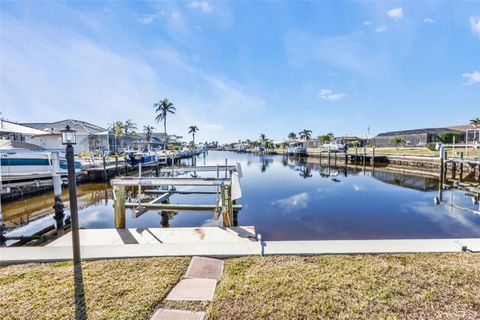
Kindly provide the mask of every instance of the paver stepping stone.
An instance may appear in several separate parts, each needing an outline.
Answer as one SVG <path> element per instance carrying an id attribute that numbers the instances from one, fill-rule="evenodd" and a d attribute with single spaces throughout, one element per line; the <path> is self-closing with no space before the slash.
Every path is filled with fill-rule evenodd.
<path id="1" fill-rule="evenodd" d="M 183 310 L 158 309 L 150 319 L 151 320 L 203 320 L 206 314 L 205 312 L 195 312 Z"/>
<path id="2" fill-rule="evenodd" d="M 224 265 L 224 261 L 221 259 L 194 256 L 192 258 L 185 277 L 190 279 L 195 278 L 214 279 L 218 280 L 222 277 Z"/>
<path id="3" fill-rule="evenodd" d="M 172 289 L 168 295 L 165 300 L 186 301 L 211 301 L 213 298 L 216 286 L 217 281 L 214 279 L 183 279 Z"/>

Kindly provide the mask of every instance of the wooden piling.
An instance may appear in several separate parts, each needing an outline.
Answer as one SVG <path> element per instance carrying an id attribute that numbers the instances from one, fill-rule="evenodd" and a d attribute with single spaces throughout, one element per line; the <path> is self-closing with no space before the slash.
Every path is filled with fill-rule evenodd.
<path id="1" fill-rule="evenodd" d="M 121 229 L 125 228 L 126 224 L 125 209 L 125 186 L 119 185 L 121 186 L 116 186 L 113 188 L 114 196 L 114 216 L 115 228 L 120 229 Z"/>
<path id="2" fill-rule="evenodd" d="M 106 166 L 106 158 L 107 157 L 103 156 L 103 175 L 104 181 L 107 181 L 108 177 Z"/>
<path id="3" fill-rule="evenodd" d="M 115 156 L 115 175 L 118 176 L 119 176 L 119 172 L 118 161 L 118 156 L 119 155 Z"/>

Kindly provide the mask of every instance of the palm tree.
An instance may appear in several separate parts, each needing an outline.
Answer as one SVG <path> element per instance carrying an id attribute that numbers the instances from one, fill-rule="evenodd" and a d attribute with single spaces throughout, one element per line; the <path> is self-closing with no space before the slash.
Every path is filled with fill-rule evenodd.
<path id="1" fill-rule="evenodd" d="M 136 130 L 138 130 L 137 126 L 132 120 L 128 119 L 123 125 L 124 130 L 127 143 L 127 150 L 128 148 L 129 138 L 129 134 L 133 136 L 135 133 L 136 135 Z"/>
<path id="2" fill-rule="evenodd" d="M 116 152 L 117 150 L 117 137 L 122 137 L 124 134 L 124 123 L 120 121 L 117 121 L 110 125 L 109 130 L 113 131 L 114 135 L 114 138 L 115 146 L 114 148 Z"/>
<path id="3" fill-rule="evenodd" d="M 165 141 L 165 150 L 169 149 L 168 148 L 168 138 L 166 126 L 167 117 L 168 113 L 175 114 L 176 109 L 173 104 L 169 100 L 165 98 L 165 99 L 159 101 L 153 105 L 154 108 L 157 115 L 155 119 L 158 123 L 163 120 L 164 129 Z"/>
<path id="4" fill-rule="evenodd" d="M 477 117 L 477 118 L 470 120 L 470 124 L 472 124 L 475 128 L 479 128 L 480 126 L 480 118 Z"/>
<path id="5" fill-rule="evenodd" d="M 153 131 L 155 128 L 153 126 L 147 125 L 143 127 L 143 131 L 145 135 L 148 144 L 149 150 L 150 148 L 150 142 Z"/>
<path id="6" fill-rule="evenodd" d="M 309 130 L 305 129 L 299 132 L 300 139 L 307 140 L 309 140 L 311 138 L 312 130 Z"/>
<path id="7" fill-rule="evenodd" d="M 189 133 L 188 131 L 189 135 L 191 133 L 193 137 L 193 150 L 195 147 L 195 133 L 199 131 L 199 128 L 195 125 L 193 125 L 189 127 Z"/>
<path id="8" fill-rule="evenodd" d="M 262 133 L 261 135 L 260 133 L 260 141 L 263 146 L 265 146 L 265 144 L 268 139 L 266 135 L 267 134 Z"/>
<path id="9" fill-rule="evenodd" d="M 297 137 L 297 136 L 295 132 L 291 132 L 288 134 L 288 138 L 291 139 L 296 139 Z"/>

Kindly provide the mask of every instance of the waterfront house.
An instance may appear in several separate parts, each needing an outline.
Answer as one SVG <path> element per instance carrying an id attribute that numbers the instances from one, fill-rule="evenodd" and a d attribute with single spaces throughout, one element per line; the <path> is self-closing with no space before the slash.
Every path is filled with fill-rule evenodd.
<path id="1" fill-rule="evenodd" d="M 107 154 L 113 149 L 114 141 L 114 134 L 107 129 L 101 127 L 84 121 L 69 119 L 50 123 L 23 123 L 22 125 L 39 130 L 43 133 L 34 135 L 25 140 L 26 142 L 38 145 L 46 149 L 63 149 L 61 137 L 61 132 L 68 124 L 72 129 L 76 130 L 76 145 L 74 145 L 75 154 L 78 154 L 82 152 L 92 152 L 96 154 Z"/>
<path id="2" fill-rule="evenodd" d="M 42 135 L 47 132 L 30 127 L 26 126 L 13 122 L 2 119 L 0 119 L 0 139 L 4 140 L 17 141 L 23 141 L 28 140 L 32 137 L 38 135 Z"/>
<path id="3" fill-rule="evenodd" d="M 390 141 L 395 138 L 402 138 L 405 142 L 405 146 L 416 147 L 425 147 L 429 143 L 442 142 L 438 136 L 439 133 L 447 132 L 456 133 L 458 134 L 458 138 L 457 142 L 463 142 L 465 137 L 465 132 L 447 127 L 442 127 L 440 128 L 428 128 L 408 130 L 387 132 L 379 134 L 373 138 L 374 144 L 378 147 L 385 147 L 391 145 Z"/>

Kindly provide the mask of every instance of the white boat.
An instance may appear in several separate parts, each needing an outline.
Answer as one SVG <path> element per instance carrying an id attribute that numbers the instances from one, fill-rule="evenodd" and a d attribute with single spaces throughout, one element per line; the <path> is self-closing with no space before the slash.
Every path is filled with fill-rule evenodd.
<path id="1" fill-rule="evenodd" d="M 322 146 L 328 151 L 328 150 L 331 152 L 345 152 L 346 149 L 344 144 L 330 143 Z"/>
<path id="2" fill-rule="evenodd" d="M 1 176 L 3 181 L 28 180 L 32 180 L 42 178 L 51 177 L 54 172 L 67 175 L 67 164 L 64 153 L 59 155 L 59 168 L 53 168 L 52 154 L 51 152 L 19 151 L 12 151 L 6 152 L 0 150 L 0 160 Z M 81 168 L 80 162 L 75 162 L 75 167 L 77 170 Z"/>
<path id="3" fill-rule="evenodd" d="M 301 142 L 295 141 L 297 142 L 291 142 L 288 144 L 287 153 L 287 154 L 292 155 L 306 155 L 307 153 L 307 149 L 304 144 L 305 143 Z"/>

